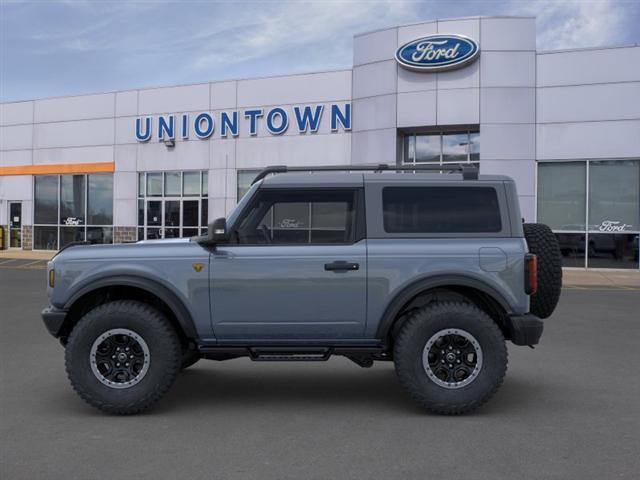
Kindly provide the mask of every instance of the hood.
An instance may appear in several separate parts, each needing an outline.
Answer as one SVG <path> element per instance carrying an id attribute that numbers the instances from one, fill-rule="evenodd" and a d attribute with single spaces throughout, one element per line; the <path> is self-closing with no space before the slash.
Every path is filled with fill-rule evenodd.
<path id="1" fill-rule="evenodd" d="M 187 250 L 201 250 L 202 248 L 197 242 L 193 241 L 189 238 L 176 238 L 174 239 L 165 239 L 141 241 L 133 243 L 111 244 L 93 244 L 81 243 L 68 245 L 59 251 L 53 258 L 51 262 L 82 260 L 111 260 L 134 259 L 144 257 L 169 257 L 180 252 Z"/>

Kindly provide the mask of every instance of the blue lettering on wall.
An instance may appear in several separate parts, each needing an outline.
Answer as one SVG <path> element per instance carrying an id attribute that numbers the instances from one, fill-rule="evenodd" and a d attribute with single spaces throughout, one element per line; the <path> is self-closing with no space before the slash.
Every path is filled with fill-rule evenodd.
<path id="1" fill-rule="evenodd" d="M 266 123 L 267 121 L 267 128 L 271 134 L 278 135 L 284 133 L 288 127 L 288 116 L 285 110 L 279 107 L 275 107 L 270 110 L 267 116 Z M 275 117 L 279 117 L 279 126 L 276 126 L 274 120 Z"/>
<path id="2" fill-rule="evenodd" d="M 344 113 L 340 111 L 339 105 L 333 104 L 331 107 L 331 132 L 338 132 L 338 123 L 340 123 L 345 131 L 351 130 L 351 103 L 344 104 Z"/>
<path id="3" fill-rule="evenodd" d="M 226 137 L 229 130 L 232 136 L 238 136 L 239 131 L 238 128 L 238 111 L 233 111 L 230 118 L 228 112 L 222 112 L 221 115 L 220 130 L 220 134 L 222 137 Z"/>
<path id="4" fill-rule="evenodd" d="M 294 107 L 294 111 L 299 133 L 305 133 L 309 128 L 312 133 L 314 133 L 318 130 L 323 109 L 323 105 L 317 105 L 312 113 L 311 106 L 304 106 L 302 116 L 300 107 Z"/>
<path id="5" fill-rule="evenodd" d="M 142 118 L 136 118 L 136 139 L 140 142 L 144 142 L 148 141 L 151 137 L 152 132 L 151 129 L 151 117 L 145 117 L 144 120 L 145 127 L 143 133 L 142 124 Z"/>
<path id="6" fill-rule="evenodd" d="M 163 116 L 158 117 L 158 136 L 159 140 L 163 140 L 166 138 L 171 140 L 175 139 L 175 132 L 174 128 L 175 124 L 175 115 L 169 115 L 168 120 Z"/>
<path id="7" fill-rule="evenodd" d="M 188 123 L 189 119 L 189 115 L 187 114 L 183 114 L 182 117 L 182 122 L 181 135 L 182 139 L 186 139 L 189 138 L 189 125 Z"/>
<path id="8" fill-rule="evenodd" d="M 251 110 L 244 110 L 244 116 L 250 119 L 250 135 L 254 136 L 257 135 L 257 118 L 263 116 L 263 109 L 255 109 Z"/>
<path id="9" fill-rule="evenodd" d="M 267 113 L 261 108 L 254 108 L 241 111 L 222 111 L 218 113 L 220 124 L 220 137 L 225 138 L 229 136 L 236 137 L 240 134 L 240 115 L 244 116 L 248 125 L 248 134 L 255 137 L 258 133 L 258 122 L 260 118 L 266 115 L 266 130 L 272 135 L 280 135 L 287 131 L 289 124 L 289 116 L 293 115 L 296 127 L 300 134 L 315 133 L 319 130 L 324 109 L 324 105 L 301 105 L 288 108 L 277 106 L 270 108 Z M 216 120 L 213 114 L 209 112 L 201 112 L 192 120 L 189 114 L 173 114 L 157 116 L 157 140 L 174 140 L 177 134 L 184 140 L 189 139 L 192 128 L 196 136 L 201 139 L 206 139 L 212 136 L 215 130 Z M 330 131 L 334 133 L 341 131 L 347 132 L 351 130 L 351 103 L 326 105 L 330 110 Z M 136 118 L 135 132 L 136 138 L 139 142 L 145 142 L 151 139 L 153 132 L 153 124 L 156 120 L 149 116 Z"/>
<path id="10" fill-rule="evenodd" d="M 213 133 L 215 124 L 213 118 L 210 114 L 206 113 L 200 113 L 196 118 L 194 122 L 194 130 L 196 135 L 200 138 L 208 138 Z M 202 127 L 204 123 L 204 128 Z"/>

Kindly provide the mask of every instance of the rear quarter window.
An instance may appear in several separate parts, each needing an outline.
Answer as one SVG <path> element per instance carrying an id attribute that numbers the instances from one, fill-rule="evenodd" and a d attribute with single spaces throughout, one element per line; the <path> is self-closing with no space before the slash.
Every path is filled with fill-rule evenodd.
<path id="1" fill-rule="evenodd" d="M 496 233 L 502 230 L 501 214 L 496 190 L 492 187 L 452 187 L 426 186 L 424 187 L 385 187 L 382 192 L 384 229 L 388 233 Z"/>

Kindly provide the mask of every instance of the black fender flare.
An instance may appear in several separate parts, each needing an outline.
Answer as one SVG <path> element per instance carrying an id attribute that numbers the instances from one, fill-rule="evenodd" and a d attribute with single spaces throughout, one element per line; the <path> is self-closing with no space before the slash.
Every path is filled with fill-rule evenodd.
<path id="1" fill-rule="evenodd" d="M 380 339 L 385 339 L 389 333 L 395 320 L 402 309 L 412 298 L 425 291 L 440 287 L 450 286 L 467 287 L 475 289 L 489 296 L 503 308 L 506 313 L 511 313 L 511 308 L 508 302 L 501 293 L 491 286 L 484 282 L 469 276 L 454 274 L 444 274 L 421 279 L 414 282 L 406 286 L 399 292 L 395 296 L 388 304 L 377 328 L 376 337 Z"/>
<path id="2" fill-rule="evenodd" d="M 87 294 L 106 287 L 122 286 L 138 288 L 147 292 L 157 297 L 167 305 L 176 318 L 185 335 L 190 338 L 196 338 L 198 337 L 191 314 L 177 295 L 168 288 L 154 280 L 139 276 L 131 275 L 116 275 L 99 279 L 81 287 L 73 294 L 65 304 L 64 309 L 68 311 L 72 307 L 74 303 Z"/>

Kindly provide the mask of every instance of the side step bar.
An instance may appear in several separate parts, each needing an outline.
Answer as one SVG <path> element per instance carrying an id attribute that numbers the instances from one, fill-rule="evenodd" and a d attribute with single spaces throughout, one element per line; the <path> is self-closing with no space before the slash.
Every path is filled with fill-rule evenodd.
<path id="1" fill-rule="evenodd" d="M 290 350 L 274 347 L 264 347 L 260 348 L 249 348 L 249 356 L 252 361 L 327 361 L 331 356 L 334 351 L 330 348 L 297 348 L 294 350 Z"/>
<path id="2" fill-rule="evenodd" d="M 292 362 L 311 361 L 326 361 L 333 355 L 339 355 L 344 356 L 360 366 L 366 368 L 372 366 L 374 360 L 388 360 L 392 359 L 384 350 L 383 345 L 378 346 L 305 346 L 259 346 L 255 347 L 243 346 L 199 346 L 199 350 L 203 358 L 219 361 L 242 357 L 248 357 L 253 361 L 271 362 L 276 361 Z"/>

